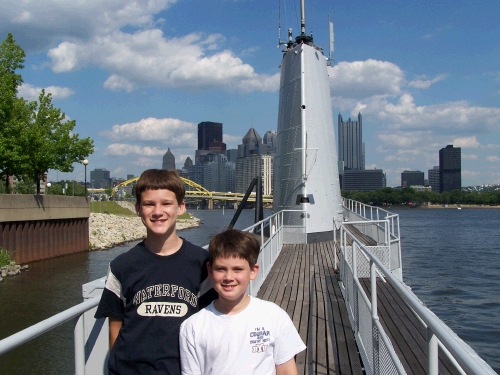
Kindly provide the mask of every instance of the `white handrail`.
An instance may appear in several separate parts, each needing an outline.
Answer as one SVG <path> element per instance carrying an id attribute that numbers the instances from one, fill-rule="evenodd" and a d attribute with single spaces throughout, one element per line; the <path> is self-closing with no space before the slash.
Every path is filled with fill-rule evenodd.
<path id="1" fill-rule="evenodd" d="M 345 236 L 348 235 L 352 242 L 352 269 L 354 281 L 365 302 L 371 310 L 372 305 L 369 301 L 357 277 L 357 263 L 354 247 L 358 250 L 374 264 L 401 297 L 415 313 L 420 320 L 423 321 L 428 330 L 428 346 L 431 350 L 428 356 L 428 370 L 430 374 L 437 374 L 437 369 L 438 347 L 442 346 L 453 355 L 454 362 L 458 363 L 461 368 L 468 374 L 476 374 L 493 375 L 497 373 L 482 359 L 477 354 L 474 350 L 454 333 L 451 329 L 426 307 L 410 289 L 401 281 L 397 279 L 375 255 L 354 236 L 344 224 L 342 224 L 343 242 L 342 251 L 346 250 Z M 372 315 L 374 323 L 378 326 L 378 315 L 376 311 L 370 311 Z M 350 306 L 350 311 L 357 311 L 358 306 Z M 354 326 L 358 328 L 358 322 L 354 322 Z M 398 363 L 393 364 L 399 369 Z M 352 304 L 355 301 L 345 301 Z M 345 255 L 344 262 L 347 262 Z M 436 337 L 440 342 L 435 341 Z M 371 277 L 373 283 L 374 277 Z M 371 268 L 371 273 L 374 272 Z M 372 285 L 372 288 L 377 286 Z M 373 305 L 376 309 L 376 304 Z"/>
<path id="2" fill-rule="evenodd" d="M 0 355 L 1 355 L 15 348 L 64 323 L 79 316 L 85 312 L 97 306 L 100 299 L 96 297 L 90 299 L 42 321 L 12 335 L 0 340 Z"/>

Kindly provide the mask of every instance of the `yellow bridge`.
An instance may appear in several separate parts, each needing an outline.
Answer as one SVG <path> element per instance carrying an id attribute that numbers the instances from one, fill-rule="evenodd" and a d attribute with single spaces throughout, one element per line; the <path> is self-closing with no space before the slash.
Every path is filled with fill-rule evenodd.
<path id="1" fill-rule="evenodd" d="M 191 180 L 181 177 L 186 186 L 186 193 L 185 200 L 196 201 L 207 200 L 209 209 L 213 208 L 213 201 L 224 201 L 241 202 L 245 194 L 241 193 L 223 192 L 217 192 L 209 191 L 201 185 Z M 112 189 L 113 195 L 118 193 L 120 189 L 137 181 L 139 177 L 135 177 L 125 181 L 117 185 Z M 263 204 L 269 204 L 273 202 L 273 195 L 263 195 Z M 104 193 L 106 189 L 97 189 L 91 188 L 87 189 L 89 193 Z M 255 192 L 252 192 L 247 200 L 250 202 L 255 202 L 256 196 Z"/>

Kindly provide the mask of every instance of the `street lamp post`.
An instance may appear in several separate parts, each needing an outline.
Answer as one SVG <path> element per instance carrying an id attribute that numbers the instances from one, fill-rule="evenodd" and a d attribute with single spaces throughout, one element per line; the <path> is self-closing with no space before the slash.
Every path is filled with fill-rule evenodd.
<path id="1" fill-rule="evenodd" d="M 87 180 L 86 169 L 89 162 L 87 159 L 84 159 L 82 162 L 83 166 L 84 164 L 85 170 L 85 179 L 84 177 L 85 183 L 85 198 L 87 198 Z"/>

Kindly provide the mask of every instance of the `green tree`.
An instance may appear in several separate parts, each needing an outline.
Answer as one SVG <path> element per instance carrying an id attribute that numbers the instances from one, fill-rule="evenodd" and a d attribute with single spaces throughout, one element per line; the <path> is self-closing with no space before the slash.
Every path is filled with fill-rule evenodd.
<path id="1" fill-rule="evenodd" d="M 36 185 L 34 181 L 26 177 L 17 181 L 17 182 L 14 187 L 13 192 L 17 194 L 35 194 Z"/>
<path id="2" fill-rule="evenodd" d="M 51 94 L 42 90 L 37 104 L 32 115 L 32 120 L 28 125 L 27 136 L 22 138 L 26 142 L 24 146 L 30 157 L 29 164 L 24 165 L 23 173 L 37 181 L 37 194 L 40 194 L 40 180 L 49 169 L 58 170 L 64 172 L 71 172 L 74 170 L 73 163 L 78 162 L 86 157 L 93 152 L 93 141 L 89 138 L 80 139 L 78 134 L 73 133 L 73 130 L 76 125 L 76 120 L 67 120 L 65 115 L 60 109 L 53 106 Z"/>
<path id="3" fill-rule="evenodd" d="M 27 114 L 24 110 L 24 101 L 17 98 L 18 87 L 23 83 L 22 76 L 15 72 L 25 67 L 23 66 L 25 54 L 19 45 L 18 46 L 10 32 L 0 46 L 0 156 L 0 173 L 5 179 L 5 185 L 7 193 L 9 189 L 8 176 L 14 173 L 23 156 L 15 141 L 20 134 L 19 110 L 23 115 Z"/>

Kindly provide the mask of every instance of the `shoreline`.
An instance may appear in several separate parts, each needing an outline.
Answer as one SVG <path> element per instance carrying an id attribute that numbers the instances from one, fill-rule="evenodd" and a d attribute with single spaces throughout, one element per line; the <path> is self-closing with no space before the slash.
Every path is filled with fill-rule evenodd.
<path id="1" fill-rule="evenodd" d="M 421 205 L 417 206 L 401 205 L 378 206 L 388 210 L 393 209 L 460 209 L 500 209 L 500 205 L 491 206 L 489 205 L 480 205 L 458 204 L 450 204 L 446 205 L 440 204 L 430 204 L 428 205 Z"/>
<path id="2" fill-rule="evenodd" d="M 91 213 L 89 219 L 89 251 L 108 249 L 115 246 L 146 238 L 146 230 L 140 218 L 135 216 L 122 216 L 110 214 Z M 177 231 L 197 227 L 201 224 L 199 219 L 191 215 L 190 219 L 178 219 L 176 225 Z"/>

